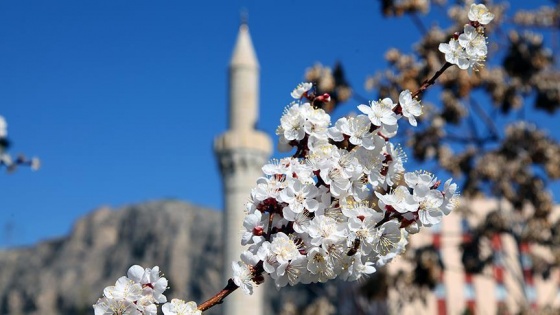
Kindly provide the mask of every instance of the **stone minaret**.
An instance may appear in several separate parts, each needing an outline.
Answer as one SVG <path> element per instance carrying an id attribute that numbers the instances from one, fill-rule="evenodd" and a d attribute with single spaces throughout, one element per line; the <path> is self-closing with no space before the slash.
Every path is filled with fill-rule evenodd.
<path id="1" fill-rule="evenodd" d="M 247 24 L 241 24 L 229 68 L 229 128 L 225 133 L 215 139 L 214 148 L 219 164 L 223 180 L 224 202 L 223 228 L 224 232 L 224 279 L 230 278 L 232 274 L 230 262 L 239 260 L 239 256 L 243 249 L 240 243 L 243 219 L 245 215 L 245 205 L 249 199 L 251 190 L 255 185 L 257 180 L 262 174 L 261 167 L 269 158 L 272 151 L 272 145 L 270 137 L 262 132 L 255 130 L 258 116 L 259 78 L 259 66 L 253 46 Z M 263 287 L 256 287 L 252 296 L 247 296 L 240 290 L 236 291 L 226 299 L 223 305 L 223 315 L 263 315 Z"/>

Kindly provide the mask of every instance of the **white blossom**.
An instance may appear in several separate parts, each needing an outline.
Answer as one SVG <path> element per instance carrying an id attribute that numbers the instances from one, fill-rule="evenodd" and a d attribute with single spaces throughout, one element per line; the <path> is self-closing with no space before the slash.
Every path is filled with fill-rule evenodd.
<path id="1" fill-rule="evenodd" d="M 305 93 L 310 90 L 313 86 L 313 84 L 312 83 L 305 82 L 298 84 L 298 86 L 291 92 L 291 96 L 295 99 L 300 99 L 303 95 Z"/>
<path id="2" fill-rule="evenodd" d="M 401 228 L 399 231 L 401 235 L 399 242 L 398 242 L 393 250 L 385 255 L 379 255 L 377 258 L 376 265 L 377 267 L 381 267 L 385 265 L 391 261 L 398 255 L 403 253 L 406 249 L 408 242 L 407 238 L 409 233 L 408 230 L 404 229 Z"/>
<path id="3" fill-rule="evenodd" d="M 447 215 L 453 210 L 457 207 L 459 195 L 457 191 L 457 183 L 452 183 L 452 179 L 448 179 L 444 185 L 443 192 L 443 196 L 444 200 L 440 208 L 445 215 Z"/>
<path id="4" fill-rule="evenodd" d="M 328 128 L 328 132 L 327 133 L 329 138 L 335 141 L 340 142 L 344 140 L 343 128 L 348 128 L 344 126 L 349 124 L 348 123 L 348 118 L 344 117 L 342 117 L 336 121 L 335 126 Z"/>
<path id="5" fill-rule="evenodd" d="M 402 174 L 405 170 L 403 165 L 407 158 L 406 155 L 400 146 L 396 146 L 389 142 L 388 141 L 384 148 L 384 152 L 386 155 L 385 159 L 387 164 L 387 170 L 385 176 L 385 181 L 388 186 L 392 186 L 400 179 Z"/>
<path id="6" fill-rule="evenodd" d="M 130 279 L 125 276 L 121 276 L 117 281 L 114 286 L 109 286 L 104 289 L 104 296 L 110 299 L 120 300 L 124 300 L 129 302 L 133 302 L 138 300 L 142 296 L 143 292 L 141 284 L 137 283 Z"/>
<path id="7" fill-rule="evenodd" d="M 286 264 L 291 260 L 297 258 L 300 254 L 297 246 L 292 239 L 284 233 L 280 232 L 275 235 L 270 247 L 270 252 L 275 256 L 277 261 L 281 264 Z"/>
<path id="8" fill-rule="evenodd" d="M 401 213 L 409 212 L 413 212 L 417 210 L 419 206 L 419 202 L 415 200 L 414 196 L 410 193 L 407 187 L 403 186 L 397 186 L 391 193 L 383 194 L 376 192 L 375 193 L 379 200 L 379 206 L 385 209 L 389 206 L 397 211 Z"/>
<path id="9" fill-rule="evenodd" d="M 380 232 L 379 235 L 378 240 L 374 245 L 374 249 L 380 256 L 384 256 L 394 251 L 401 239 L 402 235 L 401 236 L 400 224 L 393 220 L 383 224 L 379 228 Z"/>
<path id="10" fill-rule="evenodd" d="M 441 43 L 439 46 L 439 50 L 445 54 L 445 60 L 450 63 L 456 65 L 462 70 L 468 69 L 471 64 L 468 58 L 469 57 L 466 53 L 464 49 L 457 40 L 452 39 L 447 43 Z"/>
<path id="11" fill-rule="evenodd" d="M 127 276 L 123 276 L 118 279 L 114 286 L 109 286 L 104 289 L 104 297 L 100 299 L 93 307 L 96 315 L 105 314 L 120 314 L 157 315 L 157 304 L 166 302 L 167 298 L 162 294 L 167 288 L 168 282 L 166 278 L 160 276 L 159 267 L 145 268 L 134 264 L 127 272 Z"/>
<path id="12" fill-rule="evenodd" d="M 373 263 L 368 261 L 364 264 L 362 261 L 362 256 L 361 252 L 351 256 L 347 256 L 343 258 L 341 263 L 340 270 L 340 278 L 345 281 L 355 281 L 359 279 L 364 275 L 368 275 L 373 273 L 377 270 L 373 265 Z"/>
<path id="13" fill-rule="evenodd" d="M 369 207 L 368 202 L 351 202 L 353 203 L 343 205 L 341 210 L 344 215 L 351 221 L 362 221 L 366 218 L 371 216 L 377 213 L 376 211 Z"/>
<path id="14" fill-rule="evenodd" d="M 330 116 L 322 109 L 315 109 L 308 103 L 302 104 L 302 110 L 304 111 L 306 119 L 304 123 L 304 131 L 312 137 L 327 140 L 328 134 L 328 127 L 330 123 Z"/>
<path id="15" fill-rule="evenodd" d="M 291 211 L 284 211 L 283 214 L 285 219 L 291 222 L 292 222 L 294 231 L 298 233 L 306 233 L 311 219 L 310 220 L 310 215 L 303 212 L 301 213 L 295 213 Z"/>
<path id="16" fill-rule="evenodd" d="M 377 212 L 369 216 L 368 216 L 363 219 L 349 221 L 348 228 L 350 232 L 348 236 L 348 240 L 354 243 L 356 238 L 360 240 L 360 246 L 356 249 L 366 254 L 370 254 L 378 242 L 381 234 L 381 230 L 376 227 L 377 223 L 382 219 L 383 215 Z"/>
<path id="17" fill-rule="evenodd" d="M 304 125 L 305 121 L 305 117 L 302 115 L 300 107 L 298 104 L 294 104 L 286 109 L 283 116 L 281 118 L 281 124 L 277 131 L 277 134 L 282 136 L 289 141 L 294 140 L 302 140 L 305 135 Z"/>
<path id="18" fill-rule="evenodd" d="M 405 90 L 400 93 L 399 98 L 399 104 L 401 105 L 402 111 L 403 116 L 408 118 L 409 123 L 413 126 L 417 126 L 417 122 L 415 117 L 421 116 L 422 112 L 422 107 L 418 101 L 412 98 L 412 94 L 409 90 Z"/>
<path id="19" fill-rule="evenodd" d="M 289 284 L 293 286 L 294 285 L 301 281 L 303 275 L 307 274 L 307 263 L 308 265 L 307 257 L 303 255 L 298 255 L 297 257 L 289 261 L 288 263 L 280 265 L 276 270 L 276 272 L 270 273 L 271 277 L 275 280 L 275 284 L 277 288 L 283 287 Z"/>
<path id="20" fill-rule="evenodd" d="M 188 302 L 178 299 L 172 299 L 170 303 L 167 303 L 162 306 L 162 310 L 164 315 L 200 315 L 203 313 L 197 309 L 197 304 L 192 301 Z"/>
<path id="21" fill-rule="evenodd" d="M 258 243 L 263 240 L 262 234 L 266 231 L 267 227 L 268 220 L 264 220 L 263 219 L 262 212 L 256 211 L 247 215 L 244 219 L 243 225 L 245 229 L 243 232 L 241 239 L 241 244 L 244 245 Z M 268 213 L 265 218 L 266 219 L 268 217 Z"/>
<path id="22" fill-rule="evenodd" d="M 432 188 L 437 182 L 437 178 L 432 174 L 428 172 L 409 172 L 404 174 L 405 181 L 408 186 L 413 189 L 413 195 L 415 196 L 416 200 L 420 200 L 425 197 Z"/>
<path id="23" fill-rule="evenodd" d="M 364 264 L 361 260 L 356 259 L 354 262 L 353 267 L 353 274 L 351 278 L 353 280 L 357 280 L 361 278 L 361 277 L 365 275 L 369 275 L 375 272 L 376 268 L 374 267 L 374 263 L 370 261 L 366 261 Z"/>
<path id="24" fill-rule="evenodd" d="M 393 112 L 393 108 L 397 105 L 389 98 L 384 99 L 379 101 L 374 101 L 370 102 L 370 106 L 364 105 L 359 105 L 358 108 L 361 112 L 367 115 L 373 125 L 377 126 L 388 125 L 395 125 L 398 119 L 396 114 Z"/>
<path id="25" fill-rule="evenodd" d="M 465 25 L 464 29 L 464 33 L 461 34 L 458 39 L 459 44 L 465 49 L 466 54 L 470 60 L 477 60 L 486 56 L 488 51 L 487 50 L 486 39 L 483 34 L 479 33 L 476 28 L 470 25 Z"/>
<path id="26" fill-rule="evenodd" d="M 442 221 L 443 213 L 440 208 L 443 203 L 443 197 L 442 193 L 438 190 L 430 190 L 420 203 L 419 207 L 418 212 L 419 219 L 423 226 L 431 226 Z"/>
<path id="27" fill-rule="evenodd" d="M 290 211 L 294 213 L 300 213 L 306 210 L 310 212 L 314 212 L 318 209 L 319 203 L 318 201 L 314 199 L 318 194 L 318 190 L 315 185 L 309 184 L 305 184 L 301 183 L 298 179 L 290 180 L 286 188 L 281 192 L 279 196 L 279 200 L 288 204 L 288 205 L 284 210 L 284 214 L 286 211 Z"/>
<path id="28" fill-rule="evenodd" d="M 138 310 L 135 304 L 129 301 L 121 299 L 115 299 L 104 297 L 98 300 L 93 306 L 95 315 L 112 315 L 116 314 L 129 315 L 139 315 L 141 314 Z"/>
<path id="29" fill-rule="evenodd" d="M 308 228 L 308 234 L 312 239 L 311 244 L 315 246 L 319 246 L 323 244 L 326 240 L 338 241 L 345 238 L 345 231 L 344 226 L 338 223 L 337 221 L 330 217 L 324 216 L 316 216 L 311 222 Z"/>
<path id="30" fill-rule="evenodd" d="M 359 115 L 346 120 L 344 121 L 347 122 L 340 125 L 340 131 L 345 135 L 349 137 L 348 140 L 351 144 L 359 146 L 363 146 L 371 150 L 374 146 L 373 139 L 373 134 L 370 130 L 371 126 L 371 122 L 368 116 L 363 115 Z"/>
<path id="31" fill-rule="evenodd" d="M 486 6 L 483 4 L 476 4 L 472 3 L 470 9 L 468 13 L 468 17 L 470 21 L 477 22 L 483 25 L 486 25 L 493 20 L 494 16 L 494 14 L 490 13 Z"/>
<path id="32" fill-rule="evenodd" d="M 233 274 L 232 279 L 236 285 L 242 289 L 246 294 L 251 295 L 253 292 L 253 274 L 250 266 L 244 262 L 240 261 L 233 261 L 232 264 Z"/>
<path id="33" fill-rule="evenodd" d="M 150 297 L 154 302 L 159 303 L 165 303 L 168 299 L 162 294 L 167 288 L 168 282 L 165 277 L 160 277 L 159 267 L 157 266 L 150 268 L 144 268 L 138 265 L 133 265 L 135 266 L 130 267 L 127 273 L 128 278 L 135 282 L 140 283 L 142 286 L 144 291 L 143 294 Z"/>
<path id="34" fill-rule="evenodd" d="M 271 177 L 267 178 L 266 177 L 262 177 L 257 180 L 257 184 L 251 192 L 252 199 L 255 201 L 263 201 L 270 198 L 276 198 L 279 194 L 285 187 L 285 182 L 275 177 Z"/>
<path id="35" fill-rule="evenodd" d="M 313 282 L 325 282 L 336 277 L 332 263 L 325 249 L 321 247 L 312 247 L 307 256 L 307 268 L 310 273 L 310 280 Z"/>
<path id="36" fill-rule="evenodd" d="M 321 169 L 320 172 L 321 177 L 326 184 L 330 186 L 331 194 L 336 197 L 344 196 L 346 192 L 351 186 L 350 180 L 349 179 L 350 177 L 339 164 L 338 164 L 328 169 Z"/>

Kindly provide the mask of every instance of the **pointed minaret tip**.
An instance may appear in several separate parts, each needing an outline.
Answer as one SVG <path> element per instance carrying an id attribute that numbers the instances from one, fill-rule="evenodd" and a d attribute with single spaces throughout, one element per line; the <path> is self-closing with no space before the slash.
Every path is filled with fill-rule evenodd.
<path id="1" fill-rule="evenodd" d="M 240 25 L 247 24 L 248 24 L 248 11 L 244 8 L 243 8 L 240 13 Z"/>
<path id="2" fill-rule="evenodd" d="M 254 67 L 258 68 L 259 66 L 255 51 L 254 49 L 246 20 L 246 15 L 242 15 L 242 19 L 232 57 L 230 63 L 230 67 L 241 66 L 250 67 Z"/>

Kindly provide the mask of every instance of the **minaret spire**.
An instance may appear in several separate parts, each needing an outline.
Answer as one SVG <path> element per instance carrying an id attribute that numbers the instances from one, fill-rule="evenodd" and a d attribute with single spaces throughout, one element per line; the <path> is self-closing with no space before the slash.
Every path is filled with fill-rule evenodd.
<path id="1" fill-rule="evenodd" d="M 243 250 L 240 239 L 246 209 L 245 206 L 250 197 L 251 190 L 255 185 L 257 180 L 262 174 L 261 167 L 269 158 L 272 151 L 272 143 L 269 136 L 255 129 L 258 117 L 259 77 L 259 65 L 246 22 L 242 19 L 229 67 L 229 127 L 227 131 L 215 139 L 214 150 L 218 160 L 223 181 L 224 201 L 223 227 L 224 233 L 224 275 L 226 279 L 232 276 L 231 262 L 240 260 L 240 254 Z M 264 315 L 264 293 L 263 288 L 256 287 L 252 296 L 248 296 L 241 292 L 235 292 L 224 301 L 223 308 L 223 315 Z"/>
<path id="2" fill-rule="evenodd" d="M 229 127 L 234 130 L 243 129 L 247 130 L 253 129 L 257 122 L 258 112 L 259 71 L 260 69 L 257 57 L 252 42 L 247 23 L 241 23 L 234 49 L 229 66 L 229 104 L 230 108 Z"/>
<path id="3" fill-rule="evenodd" d="M 242 8 L 240 12 L 240 25 L 247 24 L 248 24 L 248 12 L 246 8 Z"/>

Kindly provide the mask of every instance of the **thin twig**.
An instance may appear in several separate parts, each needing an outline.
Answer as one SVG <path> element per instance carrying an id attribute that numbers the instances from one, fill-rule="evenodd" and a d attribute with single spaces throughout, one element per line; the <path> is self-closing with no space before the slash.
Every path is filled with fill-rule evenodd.
<path id="1" fill-rule="evenodd" d="M 483 143 L 484 142 L 480 141 L 480 137 L 476 124 L 475 120 L 473 115 L 468 115 L 468 124 L 470 128 L 471 133 L 476 140 L 477 138 L 476 144 L 479 149 L 482 147 Z M 469 102 L 470 107 L 472 108 L 472 104 Z"/>
<path id="2" fill-rule="evenodd" d="M 228 281 L 227 285 L 219 292 L 216 295 L 204 302 L 198 306 L 198 310 L 202 311 L 203 312 L 216 305 L 219 304 L 223 303 L 223 301 L 226 297 L 237 289 L 239 288 L 234 282 L 231 278 Z"/>
<path id="3" fill-rule="evenodd" d="M 499 133 L 494 121 L 486 112 L 475 99 L 471 98 L 469 98 L 469 102 L 471 106 L 471 107 L 480 117 L 482 119 L 489 130 L 492 137 L 492 139 L 497 140 L 499 136 Z"/>
<path id="4" fill-rule="evenodd" d="M 431 86 L 435 84 L 435 82 L 443 72 L 453 65 L 452 63 L 446 62 L 442 67 L 442 68 L 435 73 L 429 80 L 424 81 L 418 90 L 411 94 L 413 99 L 421 94 Z"/>
<path id="5" fill-rule="evenodd" d="M 272 231 L 273 219 L 274 213 L 270 213 L 269 215 L 269 219 L 267 232 L 266 239 L 268 241 L 270 241 Z"/>
<path id="6" fill-rule="evenodd" d="M 408 15 L 412 18 L 411 19 L 419 31 L 422 35 L 426 35 L 428 33 L 428 29 L 427 28 L 415 12 L 412 13 Z"/>

